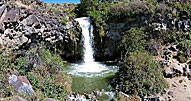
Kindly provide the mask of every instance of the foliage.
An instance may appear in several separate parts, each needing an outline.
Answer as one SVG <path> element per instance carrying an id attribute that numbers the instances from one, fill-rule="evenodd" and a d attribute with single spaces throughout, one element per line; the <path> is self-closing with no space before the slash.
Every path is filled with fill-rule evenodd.
<path id="1" fill-rule="evenodd" d="M 177 12 L 179 12 L 179 15 L 181 11 L 186 11 L 190 17 L 191 14 L 190 11 L 191 13 L 191 8 L 190 4 L 182 3 L 178 2 L 172 3 L 174 2 L 172 2 L 168 3 L 169 6 L 177 9 Z"/>
<path id="2" fill-rule="evenodd" d="M 66 25 L 68 21 L 68 19 L 66 18 L 61 17 L 61 21 L 59 22 L 63 25 Z"/>
<path id="3" fill-rule="evenodd" d="M 185 41 L 183 41 L 178 44 L 179 49 L 178 54 L 178 59 L 181 63 L 185 63 L 191 55 L 190 51 L 191 53 L 191 41 L 189 40 Z"/>
<path id="4" fill-rule="evenodd" d="M 59 79 L 55 77 L 59 76 L 57 75 L 52 75 L 54 76 L 48 75 L 44 76 L 40 75 L 37 76 L 39 77 L 36 77 L 34 76 L 38 74 L 38 71 L 36 71 L 32 73 L 29 73 L 27 76 L 31 83 L 31 86 L 32 84 L 34 90 L 39 93 L 43 95 L 41 96 L 44 96 L 44 98 L 54 98 L 60 100 L 64 100 L 71 91 L 71 82 L 71 78 L 63 73 L 58 74 L 61 75 L 62 75 Z M 60 82 L 67 83 L 65 82 L 70 82 L 66 85 L 64 85 L 64 86 L 50 81 L 54 81 L 52 80 L 56 80 Z M 65 86 L 69 86 L 70 88 L 66 88 Z"/>
<path id="5" fill-rule="evenodd" d="M 141 17 L 139 16 L 151 17 L 153 16 L 154 10 L 154 5 L 153 7 L 152 3 L 146 2 L 147 3 L 141 2 L 131 1 L 133 2 L 119 3 L 113 4 L 109 9 L 109 11 L 110 21 L 115 20 L 119 21 L 117 22 L 122 22 L 135 21 Z"/>
<path id="6" fill-rule="evenodd" d="M 59 71 L 64 69 L 65 65 L 65 64 L 62 59 L 59 55 L 55 53 L 53 55 L 52 52 L 50 50 L 46 49 L 45 45 L 41 45 L 39 46 L 35 46 L 29 49 L 28 52 L 21 53 L 15 61 L 15 69 L 19 71 L 19 73 L 24 74 L 31 71 L 35 68 L 44 66 L 47 67 L 47 71 L 53 74 L 59 72 Z"/>
<path id="7" fill-rule="evenodd" d="M 8 75 L 7 75 L 9 67 L 10 68 L 12 68 L 12 62 L 13 56 L 14 56 L 12 52 L 10 52 L 9 56 L 7 53 L 7 55 L 2 52 L 4 51 L 0 51 L 0 98 L 4 98 L 12 96 L 16 94 L 15 89 L 12 89 L 10 85 L 9 85 L 7 81 Z"/>
<path id="8" fill-rule="evenodd" d="M 7 81 L 8 75 L 8 70 L 16 70 L 18 71 L 20 75 L 26 76 L 30 82 L 35 92 L 35 94 L 33 95 L 27 96 L 20 94 L 19 95 L 30 101 L 37 100 L 41 100 L 45 98 L 54 98 L 60 100 L 64 100 L 71 91 L 72 80 L 70 76 L 68 76 L 65 72 L 61 72 L 66 68 L 66 64 L 62 61 L 62 59 L 57 53 L 53 52 L 46 48 L 45 44 L 40 44 L 42 45 L 36 45 L 31 48 L 28 50 L 20 52 L 15 55 L 6 55 L 0 54 L 0 80 L 1 84 L 0 89 L 0 97 L 6 98 L 7 97 L 15 96 L 18 92 L 10 86 Z"/>
<path id="9" fill-rule="evenodd" d="M 148 96 L 148 95 L 158 93 L 166 87 L 167 87 L 167 84 L 163 77 L 162 72 L 159 66 L 159 64 L 153 61 L 152 56 L 145 52 L 132 52 L 129 57 L 125 59 L 123 64 L 120 67 L 118 75 L 119 77 L 119 90 L 131 95 L 137 95 L 141 97 Z"/>
<path id="10" fill-rule="evenodd" d="M 120 52 L 121 50 L 122 59 L 124 59 L 132 52 L 141 51 L 145 49 L 145 43 L 146 39 L 145 41 L 146 35 L 144 33 L 144 29 L 142 28 L 138 29 L 134 28 L 131 28 L 131 29 L 124 33 L 124 35 L 122 39 L 122 42 L 119 48 Z"/>

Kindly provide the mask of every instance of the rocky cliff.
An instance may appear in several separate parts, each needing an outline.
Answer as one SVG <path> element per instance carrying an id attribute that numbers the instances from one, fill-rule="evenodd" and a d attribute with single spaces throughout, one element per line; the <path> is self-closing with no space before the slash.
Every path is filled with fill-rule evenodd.
<path id="1" fill-rule="evenodd" d="M 81 30 L 77 22 L 75 21 L 74 21 L 73 17 L 66 13 L 68 11 L 74 9 L 75 5 L 61 4 L 63 5 L 57 4 L 47 4 L 38 0 L 1 0 L 0 5 L 0 43 L 1 49 L 5 49 L 8 48 L 14 50 L 22 49 L 24 48 L 25 49 L 31 46 L 31 45 L 36 44 L 41 42 L 45 42 L 51 44 L 53 45 L 51 46 L 57 46 L 59 51 L 64 58 L 65 59 L 71 59 L 71 61 L 80 59 L 81 57 L 81 48 L 82 46 L 80 42 L 81 42 Z"/>
<path id="2" fill-rule="evenodd" d="M 144 27 L 149 31 L 144 33 L 150 34 L 148 40 L 154 38 L 157 40 L 169 41 L 167 40 L 169 39 L 165 39 L 165 37 L 170 36 L 171 32 L 178 33 L 180 32 L 178 31 L 189 32 L 191 29 L 190 30 L 191 23 L 191 19 L 189 10 L 185 10 L 188 8 L 186 8 L 187 6 L 183 9 L 184 6 L 182 5 L 182 9 L 177 7 L 181 5 L 176 5 L 170 2 L 166 3 L 167 4 L 160 3 L 154 9 L 143 3 L 139 5 L 139 3 L 132 6 L 132 8 L 140 7 L 140 11 L 137 11 L 137 14 L 131 14 L 131 10 L 131 8 L 125 7 L 120 9 L 120 7 L 117 9 L 117 7 L 112 9 L 111 7 L 109 13 L 110 14 L 109 19 L 107 19 L 103 25 L 104 29 L 105 35 L 100 37 L 99 33 L 101 32 L 99 31 L 94 30 L 95 42 L 95 56 L 97 60 L 106 61 L 111 60 L 115 60 L 120 58 L 120 52 L 118 49 L 120 45 L 121 41 L 122 38 L 125 33 L 123 33 L 131 28 L 137 28 Z M 112 11 L 118 14 L 118 12 L 124 12 L 124 14 L 121 14 L 124 18 L 120 18 L 120 15 L 112 15 Z M 156 46 L 158 46 L 157 44 L 153 44 L 152 48 L 150 51 L 154 52 L 156 49 L 152 49 Z M 140 5 L 145 5 L 145 7 L 148 7 L 146 11 L 141 11 L 144 7 Z M 128 14 L 124 15 L 128 12 L 130 13 L 128 16 Z M 151 12 L 148 14 L 144 12 L 146 12 Z M 116 8 L 117 10 L 115 11 Z"/>

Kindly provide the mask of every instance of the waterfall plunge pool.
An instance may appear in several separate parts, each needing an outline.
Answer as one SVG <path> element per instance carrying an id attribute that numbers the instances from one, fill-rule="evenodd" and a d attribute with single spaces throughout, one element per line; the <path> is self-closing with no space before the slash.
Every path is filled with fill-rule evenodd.
<path id="1" fill-rule="evenodd" d="M 112 90 L 110 88 L 109 82 L 113 77 L 118 70 L 118 67 L 104 64 L 105 63 L 96 62 L 93 57 L 94 53 L 94 49 L 92 48 L 93 42 L 93 27 L 91 23 L 91 19 L 87 17 L 84 17 L 80 18 L 74 19 L 79 22 L 81 29 L 82 27 L 83 53 L 84 53 L 83 60 L 81 63 L 71 64 L 70 68 L 67 71 L 68 74 L 72 76 L 73 80 L 72 91 L 78 93 L 82 94 L 86 93 L 90 93 L 95 90 L 103 90 L 103 89 L 108 91 Z"/>

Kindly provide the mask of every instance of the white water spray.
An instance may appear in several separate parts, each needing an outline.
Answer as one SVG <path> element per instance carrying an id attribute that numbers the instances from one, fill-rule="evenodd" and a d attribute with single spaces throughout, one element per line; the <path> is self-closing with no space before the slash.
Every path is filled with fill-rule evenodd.
<path id="1" fill-rule="evenodd" d="M 69 68 L 71 69 L 69 71 L 68 69 L 68 74 L 71 74 L 77 76 L 86 77 L 101 76 L 105 76 L 109 74 L 113 73 L 117 71 L 116 66 L 106 66 L 105 64 L 101 64 L 101 63 L 95 61 L 93 55 L 94 55 L 93 46 L 92 48 L 93 42 L 93 25 L 91 23 L 91 19 L 88 17 L 81 17 L 83 18 L 78 18 L 74 20 L 78 21 L 82 30 L 83 39 L 82 39 L 84 43 L 83 46 L 84 47 L 83 50 L 84 54 L 83 58 L 83 62 L 81 63 L 75 64 Z"/>
<path id="2" fill-rule="evenodd" d="M 91 19 L 87 17 L 84 17 L 80 18 L 74 19 L 79 22 L 80 26 L 82 29 L 82 33 L 84 40 L 83 38 L 84 42 L 84 43 L 83 47 L 84 45 L 83 53 L 84 51 L 83 63 L 75 68 L 79 71 L 78 72 L 90 73 L 94 73 L 101 72 L 105 70 L 107 70 L 104 65 L 100 64 L 94 60 L 93 55 L 94 54 L 92 46 L 93 42 L 93 38 L 92 40 L 93 34 L 93 27 L 91 23 Z"/>

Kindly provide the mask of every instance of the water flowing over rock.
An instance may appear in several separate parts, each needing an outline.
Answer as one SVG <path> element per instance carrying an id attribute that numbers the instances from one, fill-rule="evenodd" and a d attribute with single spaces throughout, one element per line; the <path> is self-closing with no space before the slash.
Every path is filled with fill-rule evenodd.
<path id="1" fill-rule="evenodd" d="M 106 65 L 100 64 L 101 63 L 95 61 L 94 58 L 94 50 L 92 46 L 93 46 L 93 25 L 91 23 L 91 19 L 87 17 L 84 17 L 80 18 L 74 19 L 79 22 L 80 26 L 82 29 L 83 45 L 84 43 L 83 48 L 84 46 L 83 51 L 84 54 L 82 63 L 74 65 L 72 68 L 73 68 L 73 71 L 70 71 L 69 74 L 75 74 L 73 75 L 83 76 L 80 74 L 85 74 L 87 77 L 87 75 L 91 76 L 95 74 L 97 75 L 98 74 L 103 72 L 107 72 L 107 73 L 111 71 L 105 66 Z"/>

